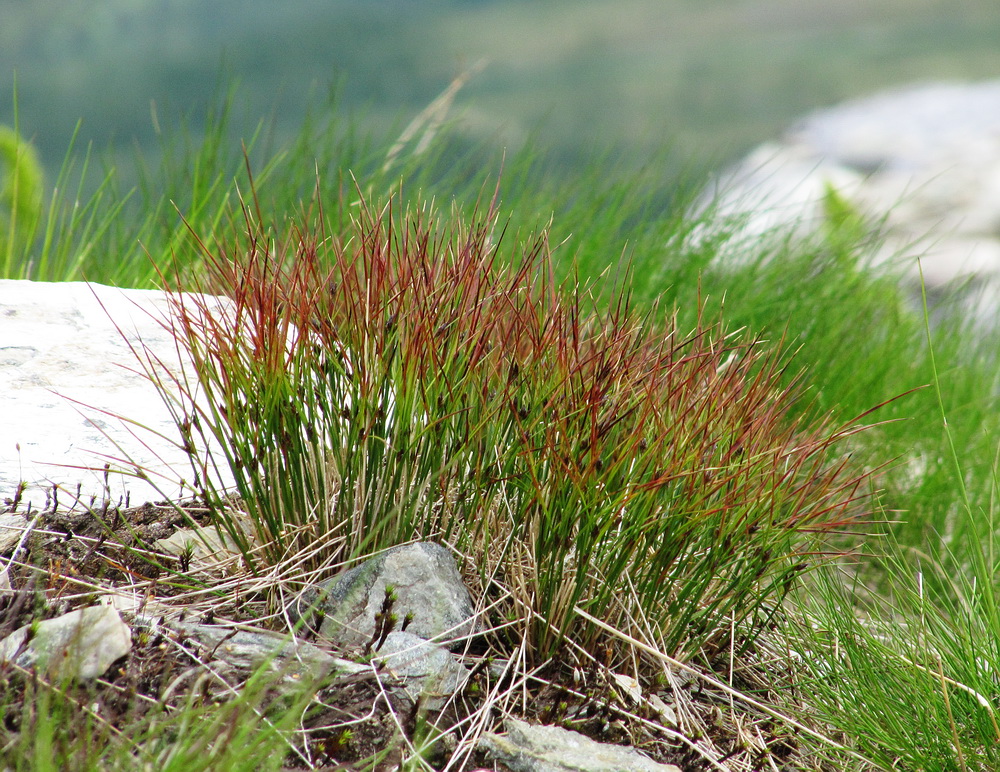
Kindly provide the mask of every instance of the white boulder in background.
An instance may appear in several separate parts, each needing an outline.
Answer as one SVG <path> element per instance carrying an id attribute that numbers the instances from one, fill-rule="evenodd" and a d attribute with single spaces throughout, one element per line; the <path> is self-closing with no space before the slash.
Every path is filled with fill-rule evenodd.
<path id="1" fill-rule="evenodd" d="M 98 506 L 108 497 L 114 505 L 127 499 L 133 505 L 192 494 L 182 481 L 194 478 L 188 455 L 180 446 L 179 433 L 169 411 L 135 354 L 147 351 L 172 373 L 191 372 L 190 364 L 169 329 L 169 299 L 161 291 L 122 289 L 90 283 L 54 283 L 2 280 L 0 284 L 0 511 L 5 499 L 13 499 L 20 482 L 28 484 L 21 501 L 42 508 L 54 485 L 58 487 L 58 502 L 61 510 L 95 500 Z M 223 314 L 228 301 L 217 298 L 217 306 Z M 136 469 L 141 469 L 150 479 L 136 477 Z M 106 488 L 104 465 L 110 465 Z"/>
<path id="2" fill-rule="evenodd" d="M 885 219 L 886 242 L 877 260 L 905 259 L 909 288 L 919 293 L 918 257 L 931 294 L 964 284 L 970 311 L 990 322 L 1000 304 L 1000 81 L 976 83 L 937 83 L 914 85 L 815 112 L 791 127 L 779 141 L 761 146 L 723 174 L 702 197 L 703 207 L 712 201 L 718 216 L 739 223 L 739 232 L 752 239 L 771 233 L 804 235 L 824 218 L 823 203 L 828 186 L 874 220 Z"/>

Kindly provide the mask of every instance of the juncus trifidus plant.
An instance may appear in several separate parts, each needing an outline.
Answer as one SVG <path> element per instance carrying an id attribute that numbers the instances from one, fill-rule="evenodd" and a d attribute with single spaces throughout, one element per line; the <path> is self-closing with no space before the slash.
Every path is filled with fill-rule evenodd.
<path id="1" fill-rule="evenodd" d="M 230 312 L 212 317 L 193 295 L 177 295 L 176 331 L 194 357 L 202 400 L 191 393 L 179 421 L 183 432 L 211 433 L 220 443 L 268 563 L 322 540 L 326 559 L 341 561 L 415 538 L 444 539 L 472 558 L 514 617 L 521 620 L 537 655 L 549 656 L 567 634 L 587 645 L 601 636 L 587 614 L 624 630 L 641 630 L 667 652 L 684 654 L 734 631 L 749 641 L 810 561 L 821 536 L 863 512 L 864 481 L 836 451 L 836 443 L 853 429 L 803 425 L 785 414 L 795 396 L 778 378 L 788 360 L 762 344 L 705 324 L 689 333 L 631 312 L 626 294 L 618 290 L 610 306 L 592 300 L 602 289 L 557 285 L 552 278 L 553 257 L 544 235 L 508 247 L 494 207 L 468 225 L 424 205 L 406 208 L 395 198 L 379 209 L 362 202 L 336 234 L 321 213 L 305 214 L 303 224 L 281 238 L 245 211 L 246 235 L 225 247 L 205 248 L 208 270 L 202 289 L 230 296 Z M 206 458 L 194 458 L 209 501 L 221 501 Z M 244 533 L 220 505 L 221 521 L 238 540 Z"/>

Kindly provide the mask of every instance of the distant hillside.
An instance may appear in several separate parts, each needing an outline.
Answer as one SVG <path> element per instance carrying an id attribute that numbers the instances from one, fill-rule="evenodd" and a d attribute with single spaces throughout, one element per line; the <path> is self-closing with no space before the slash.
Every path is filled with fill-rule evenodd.
<path id="1" fill-rule="evenodd" d="M 60 161 L 78 118 L 83 120 L 81 139 L 103 147 L 111 140 L 124 151 L 155 146 L 155 126 L 174 125 L 180 112 L 192 111 L 195 132 L 205 105 L 218 96 L 220 71 L 243 84 L 237 106 L 237 133 L 248 134 L 258 119 L 267 118 L 279 138 L 297 124 L 308 104 L 321 102 L 334 87 L 345 107 L 363 112 L 374 127 L 405 119 L 433 99 L 462 68 L 485 58 L 489 64 L 461 94 L 457 105 L 470 138 L 515 146 L 531 133 L 567 164 L 588 157 L 596 148 L 615 144 L 629 163 L 637 163 L 655 149 L 670 143 L 678 157 L 696 164 L 720 161 L 771 135 L 805 110 L 913 79 L 1000 77 L 1000 6 L 991 0 L 764 0 L 429 0 L 418 3 L 332 0 L 212 0 L 110 0 L 97 4 L 83 0 L 0 2 L 0 120 L 12 122 L 15 73 L 21 128 L 35 139 L 50 167 Z"/>

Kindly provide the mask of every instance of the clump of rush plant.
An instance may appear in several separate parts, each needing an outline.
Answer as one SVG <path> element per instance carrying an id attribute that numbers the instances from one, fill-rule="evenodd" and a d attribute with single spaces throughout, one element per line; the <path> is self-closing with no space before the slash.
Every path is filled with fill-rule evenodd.
<path id="1" fill-rule="evenodd" d="M 795 393 L 779 383 L 788 359 L 772 348 L 709 323 L 687 332 L 633 313 L 623 290 L 609 306 L 597 302 L 604 288 L 555 283 L 552 254 L 544 234 L 512 243 L 499 224 L 496 202 L 467 223 L 428 204 L 405 206 L 398 195 L 380 207 L 363 202 L 335 233 L 319 206 L 283 235 L 268 229 L 249 205 L 244 210 L 245 234 L 218 245 L 204 244 L 206 275 L 196 289 L 230 297 L 225 313 L 199 294 L 175 294 L 175 332 L 192 356 L 197 377 L 170 398 L 210 506 L 255 568 L 307 553 L 315 565 L 348 562 L 370 552 L 417 538 L 444 541 L 466 556 L 469 575 L 478 574 L 499 619 L 516 619 L 534 657 L 549 658 L 567 637 L 588 648 L 605 639 L 605 625 L 673 654 L 752 641 L 798 577 L 820 554 L 819 539 L 863 512 L 865 475 L 853 472 L 836 442 L 855 430 L 788 419 Z M 251 525 L 249 537 L 215 480 L 212 458 L 196 451 L 209 438 L 221 448 Z"/>

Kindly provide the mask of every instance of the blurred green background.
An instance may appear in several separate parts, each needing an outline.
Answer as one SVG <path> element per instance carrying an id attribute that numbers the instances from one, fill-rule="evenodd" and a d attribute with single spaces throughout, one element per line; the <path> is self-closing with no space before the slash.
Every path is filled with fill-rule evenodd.
<path id="1" fill-rule="evenodd" d="M 322 105 L 333 95 L 365 128 L 379 133 L 397 130 L 444 89 L 456 75 L 484 60 L 485 66 L 459 94 L 452 114 L 465 141 L 517 149 L 530 142 L 546 152 L 556 166 L 575 167 L 600 154 L 626 166 L 639 165 L 665 147 L 676 164 L 690 171 L 719 165 L 773 135 L 811 109 L 916 80 L 1000 77 L 1000 3 L 991 0 L 369 0 L 32 0 L 0 0 L 0 122 L 13 123 L 15 82 L 21 131 L 36 142 L 49 169 L 59 166 L 78 119 L 82 119 L 78 147 L 91 142 L 99 152 L 157 154 L 156 126 L 168 132 L 187 114 L 189 130 L 197 137 L 206 109 L 236 81 L 232 132 L 247 137 L 263 118 L 267 142 L 280 143 L 296 131 L 308 106 Z"/>

